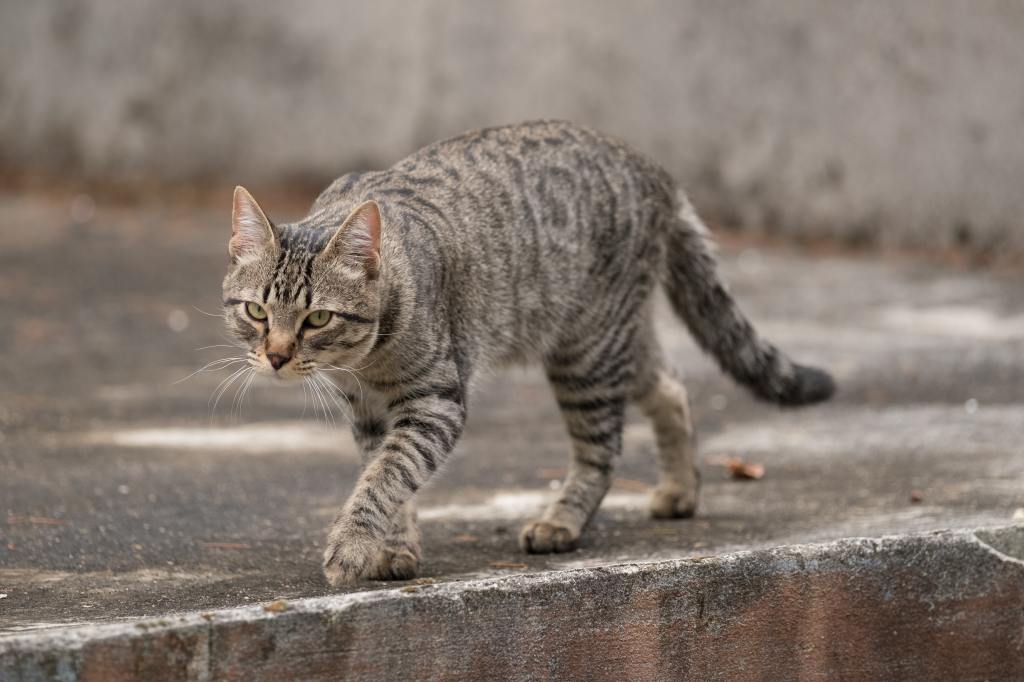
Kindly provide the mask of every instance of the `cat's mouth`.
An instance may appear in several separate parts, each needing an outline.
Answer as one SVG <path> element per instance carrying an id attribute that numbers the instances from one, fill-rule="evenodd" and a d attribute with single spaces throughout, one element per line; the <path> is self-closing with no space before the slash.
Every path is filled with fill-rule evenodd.
<path id="1" fill-rule="evenodd" d="M 257 373 L 263 376 L 280 382 L 289 383 L 303 380 L 316 370 L 316 363 L 312 361 L 289 358 L 283 361 L 276 360 L 264 354 L 251 363 Z"/>
<path id="2" fill-rule="evenodd" d="M 269 367 L 265 368 L 264 373 L 273 380 L 284 383 L 290 383 L 303 380 L 311 374 L 313 370 L 307 371 L 301 371 L 294 367 L 288 365 L 276 370 Z"/>

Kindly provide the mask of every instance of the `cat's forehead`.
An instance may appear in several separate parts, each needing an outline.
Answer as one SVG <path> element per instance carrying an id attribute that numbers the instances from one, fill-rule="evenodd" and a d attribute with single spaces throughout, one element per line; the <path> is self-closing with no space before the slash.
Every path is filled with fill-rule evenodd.
<path id="1" fill-rule="evenodd" d="M 294 255 L 307 254 L 314 255 L 323 250 L 333 233 L 329 226 L 305 222 L 280 225 L 276 229 L 281 249 L 285 252 L 294 252 Z"/>

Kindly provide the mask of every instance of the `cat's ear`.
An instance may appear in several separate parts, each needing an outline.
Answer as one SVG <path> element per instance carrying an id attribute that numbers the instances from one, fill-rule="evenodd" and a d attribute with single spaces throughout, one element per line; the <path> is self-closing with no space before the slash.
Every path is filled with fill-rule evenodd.
<path id="1" fill-rule="evenodd" d="M 230 256 L 235 260 L 259 254 L 270 248 L 275 243 L 276 238 L 273 226 L 250 193 L 244 188 L 236 185 L 233 198 L 232 223 L 232 234 L 228 248 Z"/>
<path id="2" fill-rule="evenodd" d="M 376 201 L 370 200 L 358 206 L 337 230 L 323 251 L 324 257 L 340 259 L 344 262 L 361 265 L 369 279 L 375 279 L 380 272 L 380 249 L 381 217 L 380 209 Z"/>

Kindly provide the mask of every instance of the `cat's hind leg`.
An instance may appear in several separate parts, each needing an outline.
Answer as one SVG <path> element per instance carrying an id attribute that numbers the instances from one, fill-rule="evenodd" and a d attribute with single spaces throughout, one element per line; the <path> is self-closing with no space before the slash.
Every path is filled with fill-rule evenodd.
<path id="1" fill-rule="evenodd" d="M 646 333 L 643 349 L 638 353 L 632 398 L 651 421 L 656 438 L 659 475 L 658 484 L 651 496 L 650 511 L 655 518 L 684 518 L 693 516 L 698 503 L 700 479 L 696 463 L 696 440 L 686 390 L 671 369 L 667 366 L 652 329 Z"/>
<path id="2" fill-rule="evenodd" d="M 610 485 L 613 460 L 621 452 L 624 411 L 632 369 L 632 340 L 635 330 L 630 325 L 605 334 L 596 341 L 580 341 L 577 350 L 571 349 L 547 358 L 546 369 L 570 436 L 573 450 L 568 475 L 556 500 L 546 509 L 541 518 L 526 525 L 520 534 L 520 545 L 526 552 L 537 553 L 565 552 L 574 549 L 584 527 L 598 507 Z"/>

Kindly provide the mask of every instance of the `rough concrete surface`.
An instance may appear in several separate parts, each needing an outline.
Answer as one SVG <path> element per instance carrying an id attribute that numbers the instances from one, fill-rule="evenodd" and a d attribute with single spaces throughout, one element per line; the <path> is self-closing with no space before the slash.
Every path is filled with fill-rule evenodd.
<path id="1" fill-rule="evenodd" d="M 1011 0 L 930 0 L 926 5 L 873 0 L 822 3 L 815 0 L 652 0 L 636 3 L 602 0 L 475 2 L 468 0 L 279 3 L 266 0 L 139 0 L 129 3 L 82 0 L 75 2 L 4 2 L 0 12 L 0 171 L 132 182 L 156 179 L 257 183 L 331 179 L 345 169 L 387 166 L 422 144 L 472 128 L 542 117 L 568 118 L 621 135 L 658 159 L 696 192 L 704 211 L 738 224 L 801 236 L 837 236 L 859 243 L 906 243 L 931 249 L 958 244 L 989 255 L 1024 254 L 1024 193 L 1019 190 L 1024 171 L 1024 83 L 1018 68 L 1024 61 L 1024 4 Z"/>
<path id="2" fill-rule="evenodd" d="M 637 414 L 632 416 L 616 484 L 576 553 L 549 557 L 520 555 L 514 539 L 520 523 L 539 510 L 564 471 L 568 442 L 542 377 L 534 370 L 507 370 L 484 379 L 473 397 L 467 432 L 446 472 L 420 496 L 425 549 L 422 575 L 431 585 L 366 583 L 326 602 L 303 602 L 295 611 L 320 613 L 307 622 L 289 611 L 246 623 L 261 606 L 206 621 L 189 613 L 329 595 L 318 568 L 323 531 L 354 478 L 358 461 L 346 429 L 316 422 L 298 390 L 258 387 L 234 418 L 230 392 L 211 418 L 208 397 L 224 375 L 204 374 L 174 383 L 229 348 L 193 349 L 223 343 L 216 314 L 228 227 L 226 213 L 167 207 L 122 208 L 5 197 L 0 202 L 0 519 L 0 636 L 3 665 L 21 666 L 34 642 L 64 642 L 53 651 L 69 652 L 83 632 L 153 634 L 103 643 L 105 654 L 38 659 L 86 679 L 105 676 L 82 665 L 137 665 L 179 650 L 183 667 L 231 678 L 234 662 L 264 656 L 275 665 L 316 664 L 316 651 L 357 678 L 410 661 L 431 637 L 473 653 L 448 657 L 453 676 L 484 659 L 468 634 L 489 632 L 496 669 L 513 674 L 570 674 L 586 661 L 581 646 L 599 653 L 607 677 L 642 659 L 657 671 L 707 672 L 721 664 L 724 678 L 798 669 L 810 677 L 861 660 L 851 677 L 872 677 L 869 650 L 896 656 L 901 641 L 918 643 L 891 661 L 910 677 L 928 678 L 922 646 L 949 664 L 948 648 L 974 652 L 956 670 L 990 676 L 1021 668 L 1021 539 L 1009 529 L 978 543 L 970 532 L 880 542 L 867 539 L 790 552 L 773 546 L 936 530 L 1004 526 L 1024 517 L 1024 308 L 1023 277 L 734 246 L 723 257 L 734 291 L 764 333 L 798 358 L 832 368 L 841 388 L 832 404 L 793 413 L 757 404 L 719 374 L 665 310 L 659 321 L 667 351 L 686 376 L 702 441 L 703 505 L 693 521 L 652 521 L 646 514 L 646 487 L 654 481 L 653 438 Z M 764 464 L 766 473 L 759 481 L 732 481 L 720 462 L 731 455 Z M 538 633 L 548 633 L 578 659 L 558 658 Z M 100 632 L 63 627 L 122 622 Z M 285 220 L 288 209 L 269 204 L 270 214 Z M 585 623 L 578 642 L 565 639 Z"/>
<path id="3" fill-rule="evenodd" d="M 845 541 L 644 564 L 629 564 L 325 597 L 139 622 L 0 639 L 0 675 L 5 679 L 73 679 L 113 681 L 136 679 L 226 680 L 531 679 L 604 680 L 850 679 L 855 680 L 1020 679 L 1024 674 L 1024 560 L 1024 527 Z"/>

